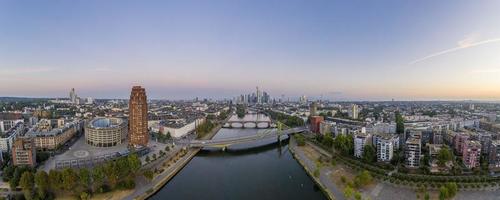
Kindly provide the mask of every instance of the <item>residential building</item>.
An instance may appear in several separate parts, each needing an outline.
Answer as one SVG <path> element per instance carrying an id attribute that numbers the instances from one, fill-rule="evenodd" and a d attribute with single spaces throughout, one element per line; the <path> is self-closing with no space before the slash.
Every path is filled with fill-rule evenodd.
<path id="1" fill-rule="evenodd" d="M 0 133 L 6 132 L 20 122 L 24 122 L 23 118 L 21 114 L 22 113 L 6 112 L 2 112 L 4 113 L 0 113 Z"/>
<path id="2" fill-rule="evenodd" d="M 496 171 L 500 170 L 500 140 L 494 140 L 492 141 L 491 141 L 489 149 L 489 168 Z"/>
<path id="3" fill-rule="evenodd" d="M 360 158 L 363 156 L 364 149 L 366 145 L 371 145 L 371 136 L 370 134 L 366 134 L 360 133 L 354 135 L 354 156 Z"/>
<path id="4" fill-rule="evenodd" d="M 420 166 L 421 150 L 421 136 L 417 134 L 416 134 L 407 139 L 407 140 L 405 144 L 405 163 L 406 167 L 411 168 L 417 168 Z"/>
<path id="5" fill-rule="evenodd" d="M 319 129 L 320 134 L 325 135 L 332 136 L 332 127 L 336 124 L 333 122 L 327 121 L 323 121 L 321 122 L 320 123 L 320 131 Z"/>
<path id="6" fill-rule="evenodd" d="M 465 133 L 459 133 L 454 136 L 454 140 L 453 145 L 454 143 L 454 149 L 458 156 L 459 155 L 463 155 L 463 148 L 465 144 L 469 141 L 469 135 Z"/>
<path id="7" fill-rule="evenodd" d="M 34 140 L 31 138 L 17 138 L 14 143 L 12 150 L 12 157 L 13 165 L 17 166 L 24 165 L 30 166 L 33 167 L 36 165 L 36 149 L 34 144 Z"/>
<path id="8" fill-rule="evenodd" d="M 58 147 L 63 145 L 76 135 L 78 132 L 83 130 L 84 122 L 83 120 L 77 120 L 70 122 L 66 123 L 60 127 L 57 125 L 54 129 L 50 120 L 46 119 L 42 119 L 25 134 L 24 137 L 33 138 L 34 145 L 37 149 L 46 150 L 53 150 L 58 148 Z"/>
<path id="9" fill-rule="evenodd" d="M 25 130 L 25 126 L 23 122 L 18 122 L 15 126 L 10 128 L 10 129 L 5 132 L 2 132 L 0 135 L 0 150 L 3 152 L 7 152 L 11 150 L 14 142 L 17 137 L 24 134 L 26 129 Z"/>
<path id="10" fill-rule="evenodd" d="M 462 152 L 463 154 L 462 159 L 465 166 L 470 169 L 481 166 L 480 165 L 481 147 L 481 143 L 475 140 L 471 140 L 464 143 Z"/>
<path id="11" fill-rule="evenodd" d="M 373 136 L 373 142 L 376 147 L 377 151 L 377 160 L 381 162 L 388 162 L 393 158 L 394 152 L 395 150 L 399 148 L 399 138 L 397 135 L 391 134 L 381 134 L 381 133 Z"/>
<path id="12" fill-rule="evenodd" d="M 147 114 L 148 110 L 147 102 L 147 98 L 145 89 L 140 86 L 134 86 L 132 89 L 130 98 L 129 103 L 129 145 L 134 147 L 138 147 L 142 146 L 143 147 L 147 146 L 149 139 L 149 135 L 147 127 L 147 122 L 148 118 Z"/>
<path id="13" fill-rule="evenodd" d="M 321 121 L 322 122 L 324 121 L 324 118 L 321 116 L 311 116 L 310 119 L 310 128 L 311 132 L 315 133 L 319 133 Z"/>

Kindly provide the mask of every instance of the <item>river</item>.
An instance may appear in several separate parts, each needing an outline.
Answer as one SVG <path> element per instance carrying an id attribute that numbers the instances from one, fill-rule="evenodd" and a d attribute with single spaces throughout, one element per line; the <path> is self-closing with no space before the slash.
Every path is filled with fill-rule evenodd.
<path id="1" fill-rule="evenodd" d="M 258 199 L 263 200 L 267 199 L 271 200 L 282 199 L 292 200 L 306 199 L 310 200 L 321 199 L 327 199 L 324 195 L 315 185 L 312 180 L 295 160 L 288 150 L 288 139 L 277 142 L 276 139 L 232 146 L 225 150 L 206 148 L 201 151 L 172 179 L 159 191 L 149 199 L 158 200 L 168 199 L 183 200 L 212 199 L 249 200 Z M 216 134 L 215 138 L 233 137 L 254 134 L 264 129 L 229 129 L 223 128 Z M 246 115 L 245 120 L 255 117 L 257 115 Z M 264 116 L 258 116 L 261 120 L 267 118 Z"/>

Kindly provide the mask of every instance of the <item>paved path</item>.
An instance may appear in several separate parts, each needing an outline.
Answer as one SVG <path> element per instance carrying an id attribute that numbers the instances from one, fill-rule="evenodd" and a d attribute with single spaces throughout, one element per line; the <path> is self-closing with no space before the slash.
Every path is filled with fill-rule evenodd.
<path id="1" fill-rule="evenodd" d="M 333 183 L 329 176 L 332 173 L 331 168 L 327 167 L 323 167 L 320 169 L 320 173 L 319 180 L 324 187 L 332 193 L 333 193 L 334 199 L 339 200 L 345 200 L 343 193 L 339 187 Z M 292 148 L 295 153 L 297 159 L 298 159 L 303 162 L 302 163 L 306 165 L 305 167 L 311 172 L 313 172 L 316 168 L 316 162 L 308 158 L 301 149 L 297 147 L 295 142 L 292 138 L 290 141 L 290 148 Z"/>

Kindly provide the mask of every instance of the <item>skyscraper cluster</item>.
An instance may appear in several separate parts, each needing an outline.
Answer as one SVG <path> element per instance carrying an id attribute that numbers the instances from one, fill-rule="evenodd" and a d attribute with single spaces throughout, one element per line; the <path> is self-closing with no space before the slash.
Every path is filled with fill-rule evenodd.
<path id="1" fill-rule="evenodd" d="M 93 98 L 89 97 L 85 98 L 80 98 L 77 94 L 74 88 L 72 88 L 69 93 L 69 102 L 65 102 L 67 103 L 76 104 L 82 104 L 84 103 L 89 104 L 93 104 L 94 102 Z"/>
<path id="2" fill-rule="evenodd" d="M 256 91 L 255 93 L 247 94 L 242 94 L 234 99 L 235 104 L 236 103 L 247 104 L 266 104 L 271 103 L 271 99 L 269 94 L 267 92 L 263 91 L 260 90 L 259 87 L 256 87 Z"/>

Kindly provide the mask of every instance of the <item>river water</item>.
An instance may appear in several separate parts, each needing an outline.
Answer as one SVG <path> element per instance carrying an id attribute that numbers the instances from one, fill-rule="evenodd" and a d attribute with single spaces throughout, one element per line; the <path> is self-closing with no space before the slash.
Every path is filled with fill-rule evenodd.
<path id="1" fill-rule="evenodd" d="M 231 146 L 225 151 L 213 148 L 206 148 L 201 151 L 173 178 L 157 193 L 149 199 L 156 200 L 170 199 L 181 200 L 217 199 L 240 200 L 271 200 L 282 199 L 291 200 L 308 199 L 306 200 L 326 199 L 322 192 L 315 186 L 312 180 L 288 151 L 288 140 L 277 141 L 277 139 Z M 255 134 L 259 131 L 267 131 L 263 129 L 230 129 L 222 128 L 214 138 L 234 137 Z M 246 115 L 245 119 L 256 117 L 256 115 Z M 262 120 L 266 116 L 257 116 Z"/>

